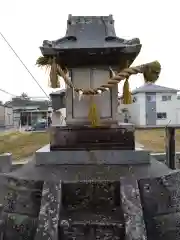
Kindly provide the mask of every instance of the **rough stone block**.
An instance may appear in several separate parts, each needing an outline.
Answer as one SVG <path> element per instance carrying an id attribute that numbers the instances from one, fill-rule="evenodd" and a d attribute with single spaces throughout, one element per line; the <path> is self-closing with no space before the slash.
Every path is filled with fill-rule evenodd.
<path id="1" fill-rule="evenodd" d="M 155 178 L 151 178 L 143 179 L 139 180 L 139 184 L 142 202 L 144 213 L 144 217 L 147 229 L 149 239 L 161 239 L 166 240 L 172 239 L 174 240 L 179 239 L 180 235 L 180 187 L 179 189 L 180 183 L 180 171 L 175 171 L 170 174 Z"/>
<path id="2" fill-rule="evenodd" d="M 139 180 L 140 191 L 141 193 L 143 205 L 147 216 L 152 216 L 163 215 L 174 212 L 180 211 L 180 187 L 179 189 L 180 183 L 180 171 L 177 171 L 167 175 L 157 178 L 151 178 L 143 179 Z"/>
<path id="3" fill-rule="evenodd" d="M 8 178 L 8 183 L 6 186 L 7 190 L 7 194 L 6 194 L 4 203 L 4 207 L 3 211 L 6 212 L 11 213 L 15 213 L 24 214 L 33 217 L 37 217 L 39 213 L 41 199 L 42 183 L 41 181 L 37 182 L 33 181 L 27 181 L 20 179 L 10 178 L 9 180 Z"/>
<path id="4" fill-rule="evenodd" d="M 3 240 L 9 240 L 13 239 L 20 240 L 33 240 L 35 235 L 36 229 L 36 219 L 34 218 L 32 218 L 26 215 L 24 215 L 13 213 L 5 213 L 3 214 L 4 226 L 4 231 L 2 235 L 3 235 Z"/>
<path id="5" fill-rule="evenodd" d="M 161 215 L 154 218 L 156 233 L 159 240 L 179 240 L 180 238 L 180 212 L 176 212 L 178 213 L 174 213 L 165 215 Z"/>
<path id="6" fill-rule="evenodd" d="M 10 153 L 3 153 L 5 154 L 1 154 L 0 157 L 0 172 L 4 173 L 9 172 L 11 171 L 12 163 L 12 154 Z"/>
<path id="7" fill-rule="evenodd" d="M 58 240 L 58 228 L 59 218 L 61 203 L 61 182 L 56 183 L 54 182 L 44 182 L 42 194 L 41 206 L 39 215 L 38 224 L 35 240 L 50 240 L 48 239 L 54 240 Z"/>
<path id="8" fill-rule="evenodd" d="M 121 178 L 120 181 L 120 190 L 121 196 L 122 208 L 124 213 L 125 223 L 125 231 L 126 239 L 129 240 L 146 240 L 147 238 L 146 229 L 144 221 L 143 211 L 142 208 L 140 194 L 138 184 L 136 179 L 130 178 Z"/>

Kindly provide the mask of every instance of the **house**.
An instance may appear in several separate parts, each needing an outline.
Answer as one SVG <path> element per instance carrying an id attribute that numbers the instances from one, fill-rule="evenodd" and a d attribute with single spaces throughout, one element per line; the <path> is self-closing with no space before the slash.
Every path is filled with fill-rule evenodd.
<path id="1" fill-rule="evenodd" d="M 12 107 L 4 106 L 1 102 L 0 107 L 0 128 L 12 128 L 14 126 L 13 119 L 13 111 Z"/>
<path id="2" fill-rule="evenodd" d="M 51 105 L 50 101 L 48 101 L 32 100 L 28 98 L 25 99 L 18 97 L 14 98 L 13 97 L 12 101 L 6 102 L 5 105 L 6 107 L 10 107 L 13 109 L 14 121 L 14 125 L 18 127 L 21 123 L 21 126 L 31 125 L 39 119 L 45 118 L 47 119 L 51 112 Z"/>
<path id="3" fill-rule="evenodd" d="M 133 103 L 129 105 L 125 105 L 120 103 L 119 107 L 119 111 L 122 116 L 123 112 L 128 112 L 129 116 L 129 122 L 131 122 L 138 126 L 156 126 L 154 125 L 160 126 L 164 126 L 168 124 L 180 124 L 180 101 L 177 97 L 177 92 L 180 90 L 165 87 L 150 83 L 147 83 L 140 87 L 135 89 L 132 93 Z"/>

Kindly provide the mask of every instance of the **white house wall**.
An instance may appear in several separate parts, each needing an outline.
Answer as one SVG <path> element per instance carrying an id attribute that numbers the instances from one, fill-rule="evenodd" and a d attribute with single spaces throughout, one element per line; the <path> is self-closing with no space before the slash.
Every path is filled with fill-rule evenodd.
<path id="1" fill-rule="evenodd" d="M 156 112 L 163 112 L 167 113 L 167 118 L 165 119 L 157 119 L 156 121 L 156 125 L 176 124 L 180 124 L 180 119 L 178 119 L 178 113 L 180 110 L 178 110 L 178 104 L 180 107 L 180 101 L 178 100 L 177 99 L 177 94 L 173 93 L 175 94 L 170 93 L 172 94 L 166 93 L 168 94 L 162 93 L 156 93 Z M 164 95 L 171 95 L 171 101 L 162 101 L 162 96 L 166 96 Z"/>
<path id="2" fill-rule="evenodd" d="M 124 122 L 124 118 L 125 118 L 124 114 L 122 112 L 123 109 L 127 109 L 129 114 L 128 114 L 130 117 L 129 122 L 133 123 L 134 124 L 139 124 L 140 119 L 139 114 L 140 116 L 140 111 L 139 104 L 135 103 L 131 103 L 133 104 L 120 104 L 119 108 L 118 106 L 118 111 L 120 115 L 120 118 L 117 119 L 121 122 Z"/>
<path id="3" fill-rule="evenodd" d="M 5 126 L 8 127 L 12 127 L 14 122 L 13 119 L 14 118 L 13 115 L 13 109 L 9 107 L 5 107 Z"/>
<path id="4" fill-rule="evenodd" d="M 145 114 L 146 110 L 145 112 L 146 107 L 145 106 L 145 93 L 137 93 L 139 94 L 135 94 L 132 96 L 136 98 L 136 100 L 135 104 L 139 105 L 138 106 L 136 110 L 137 110 L 137 113 L 139 117 L 139 119 L 137 123 L 137 125 L 145 125 L 146 123 L 146 112 Z M 139 107 L 139 111 L 138 109 Z"/>
<path id="5" fill-rule="evenodd" d="M 5 116 L 4 113 L 5 115 L 4 107 L 5 106 L 0 105 L 0 127 L 4 127 L 5 123 Z"/>
<path id="6" fill-rule="evenodd" d="M 1 104 L 0 109 L 0 127 L 4 127 L 7 128 L 13 127 L 13 109 L 8 107 L 2 106 Z"/>
<path id="7" fill-rule="evenodd" d="M 138 93 L 140 94 L 135 94 L 131 97 L 136 99 L 136 101 L 129 105 L 127 105 L 121 104 L 120 106 L 121 110 L 123 108 L 128 108 L 130 116 L 131 116 L 130 122 L 138 126 L 141 125 L 145 125 L 146 123 L 145 106 L 145 94 L 143 93 Z"/>
<path id="8" fill-rule="evenodd" d="M 179 108 L 176 109 L 176 118 L 177 124 L 180 124 L 180 99 L 179 101 L 178 99 L 179 103 L 178 101 L 179 107 Z"/>
<path id="9" fill-rule="evenodd" d="M 62 108 L 57 111 L 53 112 L 51 118 L 52 116 L 52 125 L 55 126 L 65 126 L 66 124 L 66 108 Z"/>
<path id="10" fill-rule="evenodd" d="M 128 109 L 130 117 L 131 117 L 129 121 L 134 124 L 137 125 L 145 125 L 146 121 L 145 110 L 145 94 L 143 93 L 138 93 L 140 94 L 135 94 L 131 97 L 135 98 L 134 97 L 136 98 L 136 102 L 135 102 L 131 104 L 127 104 L 127 105 L 120 103 L 120 104 L 118 108 L 118 112 L 122 115 L 121 113 L 122 109 Z M 123 120 L 122 116 L 121 119 Z"/>
<path id="11" fill-rule="evenodd" d="M 156 121 L 156 125 L 163 125 L 163 126 L 170 123 L 171 124 L 180 124 L 180 100 L 177 100 L 177 94 L 163 93 L 156 93 L 156 113 L 163 113 L 163 112 L 167 113 L 167 118 L 165 119 L 157 119 Z M 130 121 L 138 126 L 146 126 L 146 104 L 145 106 L 146 101 L 145 97 L 146 97 L 145 93 L 138 93 L 131 96 L 134 98 L 135 96 L 136 101 L 133 103 L 129 105 L 120 104 L 120 105 L 118 109 L 119 114 L 123 108 L 127 108 L 131 117 Z M 171 95 L 171 101 L 162 101 L 162 96 L 166 96 L 164 95 Z"/>

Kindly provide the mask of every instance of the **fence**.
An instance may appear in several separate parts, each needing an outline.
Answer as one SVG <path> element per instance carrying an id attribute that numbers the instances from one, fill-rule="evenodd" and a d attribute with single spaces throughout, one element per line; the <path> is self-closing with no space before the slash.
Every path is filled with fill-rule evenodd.
<path id="1" fill-rule="evenodd" d="M 176 153 L 175 147 L 176 143 L 175 145 L 176 140 L 175 139 L 175 135 L 176 129 L 180 129 L 180 125 L 168 125 L 164 127 L 165 133 L 165 153 L 156 153 L 150 154 L 158 160 L 163 161 L 163 158 L 165 158 L 165 164 L 171 169 L 176 169 L 176 157 L 180 158 L 180 153 Z M 159 129 L 159 127 L 153 126 L 146 126 L 142 128 L 140 127 L 135 128 L 137 129 Z"/>

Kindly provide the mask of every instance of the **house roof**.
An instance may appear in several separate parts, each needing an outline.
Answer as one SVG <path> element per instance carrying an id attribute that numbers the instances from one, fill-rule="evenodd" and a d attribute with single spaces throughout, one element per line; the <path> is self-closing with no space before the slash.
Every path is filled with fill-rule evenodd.
<path id="1" fill-rule="evenodd" d="M 27 99 L 14 98 L 13 100 L 5 103 L 4 106 L 11 107 L 18 107 L 20 108 L 34 106 L 38 106 L 36 107 L 40 110 L 47 110 L 50 105 L 51 105 L 50 101 L 38 101 Z"/>
<path id="2" fill-rule="evenodd" d="M 132 94 L 143 93 L 176 93 L 180 90 L 176 89 L 170 88 L 158 85 L 151 83 L 147 83 L 142 86 L 132 91 Z"/>

